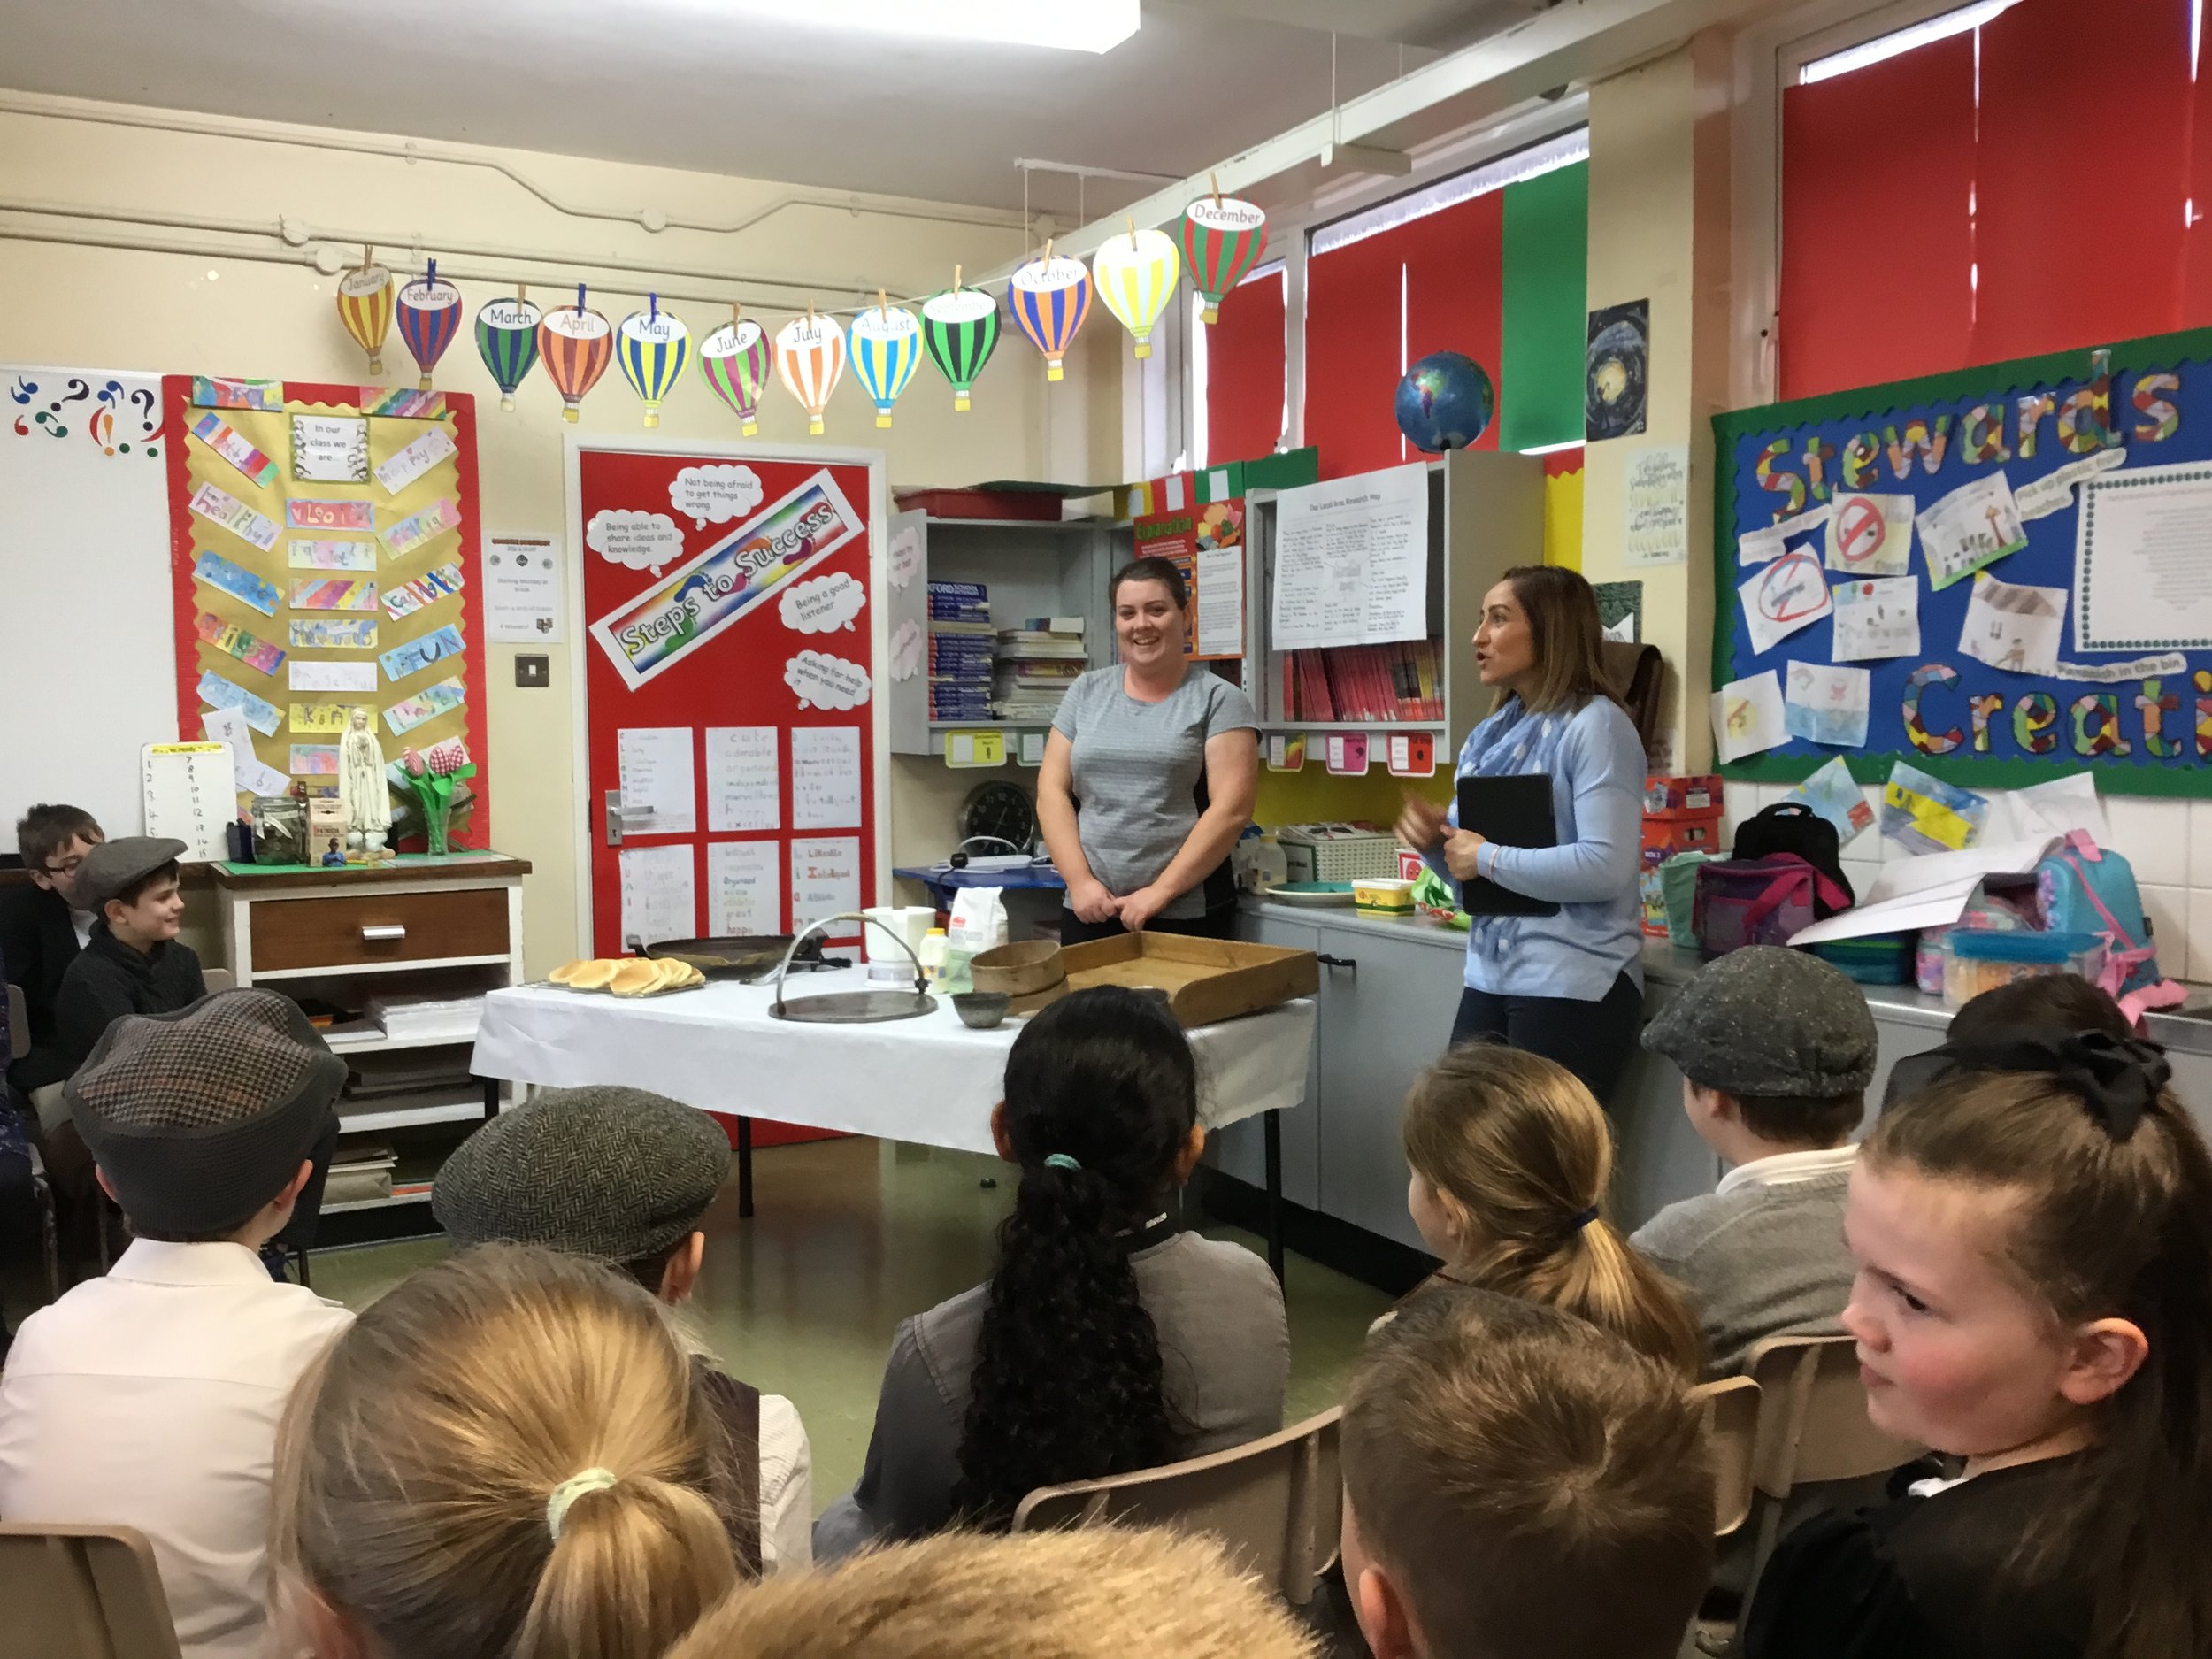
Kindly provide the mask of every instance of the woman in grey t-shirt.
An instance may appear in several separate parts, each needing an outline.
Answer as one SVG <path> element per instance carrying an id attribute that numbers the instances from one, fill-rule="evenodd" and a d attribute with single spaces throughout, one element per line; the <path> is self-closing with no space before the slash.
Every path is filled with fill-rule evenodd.
<path id="1" fill-rule="evenodd" d="M 1110 590 L 1121 662 L 1078 678 L 1056 716 L 1041 772 L 1037 805 L 1046 844 L 1068 888 L 1061 938 L 1072 943 L 1146 928 L 1226 938 L 1232 930 L 1235 898 L 1227 867 L 1231 849 L 1250 818 L 1257 780 L 1257 721 L 1244 692 L 1186 657 L 1189 599 L 1180 571 L 1166 558 L 1139 558 L 1115 575 Z"/>

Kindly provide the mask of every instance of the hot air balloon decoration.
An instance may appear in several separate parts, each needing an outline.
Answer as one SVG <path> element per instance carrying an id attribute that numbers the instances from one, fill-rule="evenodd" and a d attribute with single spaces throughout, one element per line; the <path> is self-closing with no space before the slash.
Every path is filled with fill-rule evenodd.
<path id="1" fill-rule="evenodd" d="M 648 429 L 657 426 L 661 402 L 678 383 L 688 359 L 690 346 L 687 328 L 677 316 L 658 311 L 657 295 L 649 295 L 649 310 L 630 314 L 620 326 L 616 337 L 616 357 L 624 375 L 644 404 L 643 424 Z"/>
<path id="2" fill-rule="evenodd" d="M 772 370 L 773 348 L 759 324 L 741 318 L 733 304 L 732 319 L 702 342 L 699 349 L 700 373 L 712 390 L 741 418 L 742 435 L 751 437 L 757 433 L 757 412 Z"/>
<path id="3" fill-rule="evenodd" d="M 586 285 L 579 284 L 576 304 L 548 311 L 538 326 L 537 346 L 549 374 L 563 400 L 563 419 L 572 424 L 579 420 L 581 402 L 602 377 L 612 356 L 613 329 L 603 314 L 586 307 Z"/>
<path id="4" fill-rule="evenodd" d="M 910 311 L 888 306 L 885 294 L 879 290 L 878 307 L 861 311 L 849 330 L 849 352 L 855 373 L 875 405 L 877 428 L 891 427 L 893 403 L 911 380 L 921 357 L 921 326 Z"/>
<path id="5" fill-rule="evenodd" d="M 383 373 L 380 351 L 394 315 L 394 282 L 391 271 L 373 260 L 373 249 L 365 247 L 363 263 L 342 275 L 337 287 L 336 306 L 342 324 L 368 357 L 368 372 L 374 376 Z"/>
<path id="6" fill-rule="evenodd" d="M 956 412 L 969 411 L 971 388 L 995 349 L 1000 333 L 999 309 L 995 297 L 985 290 L 961 287 L 959 267 L 956 266 L 954 288 L 928 297 L 921 306 L 923 343 L 932 361 L 954 388 Z"/>
<path id="7" fill-rule="evenodd" d="M 847 344 L 843 331 L 833 318 L 815 313 L 810 307 L 807 316 L 788 321 L 776 336 L 775 351 L 778 373 L 787 388 L 809 412 L 810 435 L 821 435 L 824 431 L 824 411 L 844 370 Z"/>
<path id="8" fill-rule="evenodd" d="M 1019 266 L 1010 279 L 1008 301 L 1018 326 L 1046 357 L 1048 382 L 1064 379 L 1064 359 L 1088 311 L 1093 292 L 1090 273 L 1078 259 L 1053 257 L 1048 242 L 1043 257 Z"/>
<path id="9" fill-rule="evenodd" d="M 1185 210 L 1180 229 L 1182 252 L 1193 283 L 1202 299 L 1202 322 L 1210 326 L 1217 321 L 1221 297 L 1236 287 L 1263 256 L 1267 242 L 1266 215 L 1261 208 L 1245 200 L 1223 197 L 1217 190 L 1191 203 Z"/>
<path id="10" fill-rule="evenodd" d="M 1179 278 L 1179 257 L 1174 244 L 1165 234 L 1149 227 L 1140 230 L 1131 219 L 1126 234 L 1108 238 L 1093 257 L 1092 271 L 1102 301 L 1133 336 L 1135 357 L 1143 358 L 1150 356 L 1150 336 L 1155 323 L 1166 306 Z"/>
<path id="11" fill-rule="evenodd" d="M 512 411 L 515 390 L 536 364 L 539 353 L 537 332 L 541 319 L 541 309 L 526 300 L 526 289 L 519 289 L 514 299 L 495 299 L 479 309 L 473 329 L 480 356 L 502 392 L 501 409 Z"/>
<path id="12" fill-rule="evenodd" d="M 462 296 L 457 287 L 438 278 L 436 259 L 430 259 L 426 276 L 400 287 L 396 298 L 396 319 L 402 340 L 420 370 L 419 390 L 432 390 L 432 374 L 438 361 L 457 334 L 462 311 Z"/>

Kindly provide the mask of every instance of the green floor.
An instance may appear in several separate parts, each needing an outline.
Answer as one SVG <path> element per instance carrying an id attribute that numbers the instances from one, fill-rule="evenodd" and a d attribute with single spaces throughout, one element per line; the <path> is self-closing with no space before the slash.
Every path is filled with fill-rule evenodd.
<path id="1" fill-rule="evenodd" d="M 884 1356 L 897 1321 L 975 1283 L 988 1271 L 991 1230 L 1009 1202 L 1010 1187 L 981 1185 L 1010 1171 L 990 1157 L 856 1138 L 762 1150 L 756 1156 L 756 1217 L 738 1220 L 733 1182 L 710 1213 L 707 1261 L 689 1314 L 732 1371 L 796 1402 L 812 1441 L 818 1510 L 849 1487 L 861 1469 Z M 1382 1293 L 1293 1255 L 1288 1260 L 1286 1292 L 1294 1354 L 1287 1421 L 1295 1421 L 1337 1402 L 1367 1325 L 1388 1303 Z M 358 1310 L 412 1270 L 443 1255 L 443 1240 L 426 1240 L 317 1253 L 314 1287 Z M 1254 1235 L 1209 1227 L 1210 1234 L 1261 1247 Z"/>

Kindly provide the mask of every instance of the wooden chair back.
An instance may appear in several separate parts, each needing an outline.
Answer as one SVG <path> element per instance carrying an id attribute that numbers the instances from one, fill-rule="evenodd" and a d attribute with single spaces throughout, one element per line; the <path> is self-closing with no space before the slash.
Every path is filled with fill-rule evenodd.
<path id="1" fill-rule="evenodd" d="M 143 1535 L 131 1528 L 0 1523 L 0 1659 L 181 1659 L 180 1647 L 151 1548 Z"/>
<path id="2" fill-rule="evenodd" d="M 1749 1378 L 1740 1376 L 1703 1384 L 1690 1394 L 1705 1415 L 1716 1480 L 1716 1538 L 1728 1538 L 1741 1527 L 1749 1516 L 1754 1496 L 1753 1470 L 1762 1398 L 1760 1384 Z"/>
<path id="3" fill-rule="evenodd" d="M 1925 1449 L 1898 1440 L 1874 1425 L 1869 1417 L 1853 1339 L 1846 1334 L 1823 1337 L 1776 1337 L 1755 1345 L 1747 1358 L 1746 1373 L 1761 1385 L 1763 1407 L 1753 1478 L 1759 1492 L 1778 1500 L 1802 1485 L 1866 1478 L 1909 1463 Z"/>
<path id="4" fill-rule="evenodd" d="M 230 970 L 219 967 L 208 967 L 202 970 L 204 992 L 210 995 L 235 988 L 235 977 Z"/>

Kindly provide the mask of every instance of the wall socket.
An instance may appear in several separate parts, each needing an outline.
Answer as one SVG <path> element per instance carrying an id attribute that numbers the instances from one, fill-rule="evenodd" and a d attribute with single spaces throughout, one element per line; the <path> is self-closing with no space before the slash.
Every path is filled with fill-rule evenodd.
<path id="1" fill-rule="evenodd" d="M 545 654 L 518 654 L 515 659 L 515 685 L 518 687 L 545 688 L 549 687 L 549 657 Z"/>

